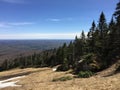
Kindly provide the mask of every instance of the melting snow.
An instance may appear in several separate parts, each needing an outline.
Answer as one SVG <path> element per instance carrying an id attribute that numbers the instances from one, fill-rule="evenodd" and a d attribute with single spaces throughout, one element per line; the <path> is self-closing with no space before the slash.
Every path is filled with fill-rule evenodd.
<path id="1" fill-rule="evenodd" d="M 15 84 L 20 81 L 15 79 L 19 79 L 24 77 L 26 76 L 18 76 L 20 77 L 16 77 L 4 80 L 0 81 L 0 88 L 11 87 L 22 86 L 20 85 Z M 17 81 L 12 81 L 12 80 L 16 80 Z"/>
<path id="2" fill-rule="evenodd" d="M 58 69 L 56 68 L 51 69 L 54 71 L 55 71 Z"/>

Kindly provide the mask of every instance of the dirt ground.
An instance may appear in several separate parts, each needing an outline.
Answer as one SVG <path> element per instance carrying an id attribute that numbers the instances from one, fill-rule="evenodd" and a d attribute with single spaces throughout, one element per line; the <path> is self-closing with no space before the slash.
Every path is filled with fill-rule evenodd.
<path id="1" fill-rule="evenodd" d="M 71 80 L 63 81 L 59 81 L 53 82 L 52 80 L 56 78 L 59 78 L 65 76 L 69 76 L 73 77 L 73 75 L 68 72 L 55 72 L 50 68 L 36 68 L 38 69 L 32 68 L 29 68 L 25 69 L 16 69 L 8 71 L 2 72 L 0 72 L 0 77 L 8 78 L 12 76 L 19 75 L 18 73 L 20 73 L 20 75 L 25 74 L 25 77 L 20 79 L 19 80 L 18 85 L 21 85 L 21 87 L 8 87 L 0 89 L 1 90 L 120 90 L 120 73 L 110 76 L 105 77 L 98 75 L 88 78 L 74 78 Z M 27 73 L 28 72 L 30 73 Z"/>

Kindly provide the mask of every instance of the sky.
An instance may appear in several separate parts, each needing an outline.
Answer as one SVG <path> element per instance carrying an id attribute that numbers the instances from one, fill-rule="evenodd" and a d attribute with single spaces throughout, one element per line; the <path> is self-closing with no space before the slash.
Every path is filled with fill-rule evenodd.
<path id="1" fill-rule="evenodd" d="M 116 5 L 119 0 L 0 0 L 0 39 L 74 39 L 75 35 L 80 36 L 81 30 L 82 32 L 83 29 L 86 34 L 89 30 L 91 26 L 92 21 L 95 20 L 96 24 L 98 23 L 99 17 L 102 11 L 104 12 L 106 16 L 107 22 L 109 22 L 115 10 L 116 6 Z"/>

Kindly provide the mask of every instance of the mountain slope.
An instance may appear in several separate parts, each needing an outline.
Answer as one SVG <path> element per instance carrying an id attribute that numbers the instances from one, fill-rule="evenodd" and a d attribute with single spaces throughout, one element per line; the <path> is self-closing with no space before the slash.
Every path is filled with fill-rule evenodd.
<path id="1" fill-rule="evenodd" d="M 38 69 L 32 68 L 28 68 L 26 69 L 16 69 L 8 71 L 2 72 L 0 72 L 0 76 L 4 76 L 6 75 L 8 76 L 12 74 L 17 74 L 23 72 L 23 73 L 28 72 L 32 72 L 30 73 L 23 78 L 19 79 L 18 78 L 19 82 L 16 84 L 21 85 L 23 86 L 19 87 L 9 87 L 1 89 L 0 90 L 120 90 L 120 73 L 110 76 L 106 77 L 102 77 L 103 70 L 101 73 L 100 71 L 101 77 L 97 77 L 95 76 L 88 78 L 73 78 L 72 80 L 64 81 L 59 81 L 53 82 L 52 80 L 56 78 L 59 78 L 65 76 L 69 76 L 73 77 L 73 75 L 68 72 L 55 72 L 51 69 L 53 68 L 36 68 Z M 108 71 L 110 70 L 106 70 L 106 72 Z M 111 66 L 114 67 L 114 66 L 115 65 Z"/>

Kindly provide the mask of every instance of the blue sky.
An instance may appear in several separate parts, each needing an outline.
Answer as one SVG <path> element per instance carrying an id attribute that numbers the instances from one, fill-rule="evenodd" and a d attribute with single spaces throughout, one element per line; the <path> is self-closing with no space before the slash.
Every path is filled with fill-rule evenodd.
<path id="1" fill-rule="evenodd" d="M 112 15 L 115 10 L 116 4 L 119 1 L 117 0 L 0 0 L 0 39 L 72 39 L 76 36 L 74 35 L 80 35 L 80 33 L 83 29 L 86 33 L 88 31 L 91 26 L 92 21 L 95 20 L 97 24 L 99 17 L 99 16 L 102 11 L 105 13 L 108 23 L 111 18 Z"/>

